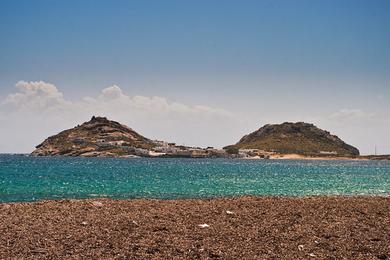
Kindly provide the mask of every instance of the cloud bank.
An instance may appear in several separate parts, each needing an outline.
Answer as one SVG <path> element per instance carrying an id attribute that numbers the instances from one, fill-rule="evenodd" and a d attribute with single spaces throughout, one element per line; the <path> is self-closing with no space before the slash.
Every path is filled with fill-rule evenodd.
<path id="1" fill-rule="evenodd" d="M 47 137 L 86 121 L 93 116 L 104 116 L 127 125 L 146 137 L 189 145 L 222 147 L 236 142 L 244 135 L 267 123 L 280 123 L 286 121 L 304 121 L 314 123 L 318 126 L 340 136 L 345 141 L 359 148 L 363 154 L 373 153 L 373 149 L 376 145 L 381 153 L 390 153 L 388 130 L 390 126 L 390 115 L 385 111 L 375 111 L 375 113 L 359 108 L 339 108 L 322 114 L 314 110 L 303 118 L 301 112 L 293 110 L 289 104 L 279 114 L 265 104 L 253 104 L 250 109 L 256 113 L 248 115 L 243 112 L 237 107 L 234 112 L 221 108 L 204 105 L 196 105 L 173 101 L 161 96 L 131 96 L 125 93 L 119 86 L 115 85 L 104 88 L 93 96 L 84 97 L 74 100 L 67 99 L 65 94 L 55 85 L 42 81 L 20 81 L 15 84 L 15 90 L 11 94 L 0 100 L 0 153 L 18 152 L 29 153 L 41 142 Z"/>
<path id="2" fill-rule="evenodd" d="M 1 141 L 0 152 L 29 152 L 47 136 L 55 134 L 64 129 L 70 128 L 89 119 L 92 115 L 103 116 L 126 124 L 147 137 L 200 146 L 213 145 L 219 147 L 235 141 L 231 139 L 239 136 L 239 118 L 228 110 L 202 105 L 192 105 L 171 101 L 164 97 L 156 96 L 129 96 L 116 84 L 103 89 L 100 93 L 93 97 L 84 97 L 75 101 L 66 99 L 63 94 L 55 85 L 42 81 L 20 81 L 15 84 L 17 91 L 7 96 L 0 104 Z"/>
<path id="3" fill-rule="evenodd" d="M 208 107 L 210 106 L 192 105 L 193 106 L 175 102 L 168 102 L 167 98 L 156 96 L 151 97 L 141 96 L 129 96 L 123 93 L 122 89 L 117 84 L 103 89 L 98 97 L 84 97 L 82 100 L 74 102 L 64 99 L 64 96 L 55 85 L 41 81 L 33 81 L 29 82 L 23 81 L 18 81 L 15 85 L 19 92 L 11 94 L 2 103 L 2 108 L 9 110 L 49 113 L 61 111 L 64 112 L 72 112 L 76 110 L 79 112 L 85 112 L 89 113 L 95 111 L 103 113 L 109 113 L 113 111 L 121 113 L 121 111 L 140 113 L 146 112 L 150 115 L 159 116 L 163 115 L 176 116 L 225 117 L 233 117 L 233 114 L 223 109 Z"/>

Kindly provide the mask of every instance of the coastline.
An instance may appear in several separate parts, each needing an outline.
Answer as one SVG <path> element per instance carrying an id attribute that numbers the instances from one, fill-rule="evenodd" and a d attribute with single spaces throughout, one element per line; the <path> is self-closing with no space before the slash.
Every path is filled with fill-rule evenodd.
<path id="1" fill-rule="evenodd" d="M 275 154 L 270 156 L 270 159 L 279 159 L 284 160 L 282 159 L 299 160 L 327 160 L 331 161 L 338 160 L 349 160 L 356 161 L 354 160 L 363 161 L 367 161 L 371 160 L 367 158 L 362 156 L 356 157 L 347 157 L 339 156 L 341 157 L 333 156 L 308 156 L 296 154 Z"/>
<path id="2" fill-rule="evenodd" d="M 331 161 L 340 160 L 363 161 L 390 161 L 390 155 L 363 155 L 350 157 L 346 156 L 312 156 L 297 154 L 282 154 L 278 153 L 266 152 L 266 157 L 254 156 L 241 157 L 233 156 L 224 156 L 220 157 L 216 156 L 204 156 L 206 157 L 198 156 L 175 156 L 169 155 L 169 156 L 158 154 L 159 155 L 148 156 L 126 155 L 121 155 L 109 154 L 102 155 L 92 154 L 87 156 L 83 155 L 74 156 L 64 155 L 49 155 L 45 156 L 32 154 L 15 154 L 18 155 L 37 157 L 70 157 L 93 158 L 123 158 L 127 159 L 140 158 L 180 158 L 203 159 L 232 159 L 255 160 L 273 159 L 282 160 L 286 159 L 291 160 L 327 160 Z"/>
<path id="3" fill-rule="evenodd" d="M 115 258 L 120 259 L 127 258 L 162 259 L 169 257 L 176 259 L 189 258 L 214 259 L 295 258 L 325 258 L 388 259 L 390 253 L 390 198 L 381 196 L 317 196 L 313 197 L 245 197 L 206 199 L 162 200 L 139 199 L 131 200 L 93 199 L 30 202 L 26 203 L 0 203 L 0 256 L 7 258 Z"/>
<path id="4" fill-rule="evenodd" d="M 331 161 L 340 160 L 346 161 L 344 160 L 357 161 L 389 161 L 390 159 L 390 155 L 363 155 L 351 157 L 345 156 L 310 156 L 298 154 L 287 154 L 269 153 L 267 158 L 262 158 L 258 156 L 239 158 L 237 159 L 254 160 L 270 159 L 283 160 L 327 160 Z"/>

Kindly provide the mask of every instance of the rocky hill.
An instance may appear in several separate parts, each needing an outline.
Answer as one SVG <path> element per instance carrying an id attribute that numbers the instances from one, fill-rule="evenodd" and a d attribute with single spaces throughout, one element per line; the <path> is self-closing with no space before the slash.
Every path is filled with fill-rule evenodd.
<path id="1" fill-rule="evenodd" d="M 72 156 L 95 157 L 131 157 L 135 156 L 146 157 L 187 157 L 194 158 L 227 157 L 228 155 L 224 150 L 220 150 L 210 147 L 205 149 L 197 147 L 179 146 L 173 143 L 149 139 L 139 134 L 130 128 L 115 121 L 111 121 L 104 117 L 93 117 L 90 121 L 70 129 L 63 131 L 56 135 L 49 137 L 32 152 L 32 156 Z"/>
<path id="2" fill-rule="evenodd" d="M 266 125 L 254 132 L 244 136 L 237 144 L 223 148 L 229 151 L 241 149 L 256 149 L 269 152 L 273 152 L 281 154 L 297 154 L 311 156 L 359 156 L 359 149 L 347 144 L 336 136 L 315 126 L 315 125 L 302 122 L 294 123 L 286 123 L 288 122 L 282 124 Z"/>
<path id="3" fill-rule="evenodd" d="M 66 130 L 56 135 L 47 138 L 44 142 L 37 146 L 35 151 L 31 155 L 42 156 L 58 155 L 75 156 L 104 156 L 117 155 L 136 154 L 135 148 L 149 150 L 157 145 L 151 140 L 142 136 L 130 128 L 114 121 L 111 121 L 104 117 L 93 117 L 90 121 L 82 124 L 71 129 Z"/>

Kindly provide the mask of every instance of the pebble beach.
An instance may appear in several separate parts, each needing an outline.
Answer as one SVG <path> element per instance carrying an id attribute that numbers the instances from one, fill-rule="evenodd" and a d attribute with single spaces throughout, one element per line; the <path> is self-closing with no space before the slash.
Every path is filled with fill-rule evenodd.
<path id="1" fill-rule="evenodd" d="M 46 201 L 0 204 L 0 259 L 195 259 L 383 259 L 390 259 L 390 198 L 375 196 L 352 197 L 342 196 L 318 196 L 316 197 L 246 197 L 213 199 L 153 200 L 148 199 L 126 200 L 99 199 Z"/>

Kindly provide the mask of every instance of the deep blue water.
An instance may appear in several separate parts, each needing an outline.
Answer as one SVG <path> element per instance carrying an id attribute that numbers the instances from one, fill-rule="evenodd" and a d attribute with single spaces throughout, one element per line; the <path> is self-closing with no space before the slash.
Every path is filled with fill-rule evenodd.
<path id="1" fill-rule="evenodd" d="M 390 161 L 328 161 L 284 160 L 244 160 L 222 159 L 168 159 L 158 158 L 152 159 L 142 158 L 136 159 L 102 158 L 32 157 L 20 155 L 0 155 L 0 202 L 23 201 L 30 201 L 48 199 L 106 197 L 117 198 L 200 198 L 247 195 L 277 195 L 296 196 L 319 195 L 390 195 Z"/>

